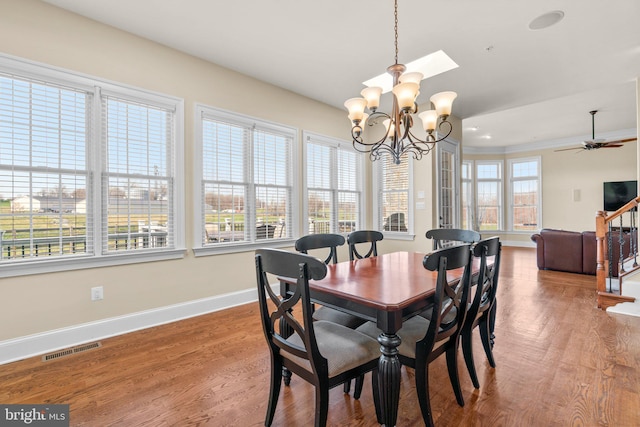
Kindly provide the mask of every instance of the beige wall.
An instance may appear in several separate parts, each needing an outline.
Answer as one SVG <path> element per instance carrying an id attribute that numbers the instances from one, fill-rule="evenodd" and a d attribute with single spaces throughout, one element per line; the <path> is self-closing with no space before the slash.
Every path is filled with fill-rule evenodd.
<path id="1" fill-rule="evenodd" d="M 34 0 L 2 0 L 2 12 L 0 16 L 0 52 L 183 98 L 185 102 L 186 233 L 187 249 L 192 247 L 193 187 L 191 180 L 193 150 L 194 106 L 196 102 L 230 110 L 329 136 L 344 138 L 350 134 L 345 112 L 239 74 L 129 34 Z M 179 260 L 45 274 L 0 279 L 0 341 L 55 329 L 255 287 L 252 252 L 195 258 L 189 249 L 184 259 Z M 104 285 L 104 301 L 90 302 L 90 287 Z"/>
<path id="2" fill-rule="evenodd" d="M 634 180 L 637 176 L 637 143 L 633 142 L 616 149 L 603 149 L 592 151 L 569 151 L 557 152 L 552 149 L 503 154 L 465 154 L 464 158 L 470 160 L 493 159 L 504 160 L 505 171 L 508 159 L 537 156 L 541 156 L 542 164 L 542 225 L 538 228 L 554 228 L 579 231 L 588 230 L 595 230 L 595 212 L 602 209 L 603 197 L 603 181 L 613 181 Z M 526 244 L 531 244 L 529 231 L 519 233 L 501 233 L 502 240 Z M 578 191 L 579 195 L 574 201 L 574 191 Z M 507 190 L 505 181 L 505 198 Z M 507 213 L 505 208 L 505 219 Z"/>
<path id="3" fill-rule="evenodd" d="M 186 238 L 187 252 L 184 259 L 25 276 L 0 279 L 0 342 L 39 333 L 253 288 L 255 284 L 252 252 L 194 258 L 189 248 L 193 247 L 193 188 L 192 177 L 194 129 L 194 104 L 200 103 L 272 121 L 294 127 L 303 130 L 344 139 L 350 134 L 346 112 L 267 84 L 35 0 L 2 0 L 2 12 L 0 16 L 0 52 L 90 75 L 182 98 L 185 102 Z M 415 222 L 420 234 L 431 225 L 430 193 L 433 170 L 432 160 L 425 159 L 416 165 L 416 188 L 426 192 L 427 207 Z M 381 251 L 402 249 L 423 250 L 426 242 L 385 241 Z M 104 301 L 90 302 L 90 288 L 94 286 L 104 286 Z M 370 180 L 366 180 L 368 226 L 372 225 Z M 348 256 L 344 249 L 340 254 L 342 260 Z M 367 161 L 367 175 L 371 168 Z"/>

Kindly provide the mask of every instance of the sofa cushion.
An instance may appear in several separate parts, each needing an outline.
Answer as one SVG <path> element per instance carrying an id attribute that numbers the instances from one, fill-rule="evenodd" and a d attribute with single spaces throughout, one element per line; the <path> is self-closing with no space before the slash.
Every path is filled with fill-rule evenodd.
<path id="1" fill-rule="evenodd" d="M 585 274 L 596 275 L 596 256 L 597 250 L 596 233 L 593 231 L 586 231 L 582 233 L 583 242 L 582 240 L 583 249 L 582 253 L 583 261 L 582 260 L 583 268 L 583 273 Z"/>
<path id="2" fill-rule="evenodd" d="M 544 241 L 544 267 L 547 269 L 578 273 L 583 274 L 583 237 L 581 232 L 568 231 L 564 230 L 543 229 L 540 233 Z"/>

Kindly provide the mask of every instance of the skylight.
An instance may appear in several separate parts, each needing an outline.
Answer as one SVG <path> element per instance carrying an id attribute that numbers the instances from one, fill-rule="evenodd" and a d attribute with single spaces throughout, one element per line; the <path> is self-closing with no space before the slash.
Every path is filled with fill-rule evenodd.
<path id="1" fill-rule="evenodd" d="M 406 72 L 419 72 L 423 74 L 423 79 L 429 78 L 447 71 L 457 68 L 458 66 L 444 51 L 440 50 L 406 64 Z M 362 83 L 368 87 L 377 86 L 382 88 L 384 93 L 390 92 L 393 86 L 392 76 L 386 72 Z"/>

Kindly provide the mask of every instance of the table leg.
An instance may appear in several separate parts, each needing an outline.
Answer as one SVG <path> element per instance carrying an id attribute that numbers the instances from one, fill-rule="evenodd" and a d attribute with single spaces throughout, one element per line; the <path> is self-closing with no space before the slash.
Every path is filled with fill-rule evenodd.
<path id="1" fill-rule="evenodd" d="M 382 420 L 378 420 L 387 427 L 391 427 L 396 425 L 399 404 L 400 388 L 401 364 L 398 358 L 398 352 L 397 348 L 400 344 L 401 340 L 397 335 L 383 333 L 378 336 L 378 341 L 381 345 L 381 355 L 379 360 L 378 377 L 378 387 L 382 412 Z"/>

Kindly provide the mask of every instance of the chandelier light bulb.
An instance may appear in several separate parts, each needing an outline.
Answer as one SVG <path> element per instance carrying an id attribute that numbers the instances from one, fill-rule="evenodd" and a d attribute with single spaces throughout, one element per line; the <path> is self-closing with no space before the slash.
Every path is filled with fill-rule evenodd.
<path id="1" fill-rule="evenodd" d="M 396 98 L 398 104 L 398 108 L 404 111 L 409 111 L 413 110 L 416 98 L 418 94 L 419 90 L 419 86 L 417 83 L 409 82 L 404 82 L 406 83 L 401 83 L 395 86 L 392 91 Z"/>
<path id="2" fill-rule="evenodd" d="M 386 135 L 388 138 L 392 138 L 395 131 L 395 126 L 391 121 L 390 119 L 385 119 L 383 122 L 383 124 L 386 130 Z"/>
<path id="3" fill-rule="evenodd" d="M 428 134 L 431 134 L 436 128 L 437 121 L 438 117 L 436 110 L 428 110 L 423 112 L 418 115 L 422 121 L 423 127 Z"/>
<path id="4" fill-rule="evenodd" d="M 348 118 L 355 124 L 363 120 L 364 115 L 364 111 L 368 102 L 363 98 L 352 98 L 347 100 L 344 104 L 349 112 Z"/>
<path id="5" fill-rule="evenodd" d="M 379 107 L 380 97 L 382 93 L 382 87 L 367 87 L 361 91 L 361 95 L 366 99 L 369 110 L 374 111 Z"/>
<path id="6" fill-rule="evenodd" d="M 409 72 L 402 74 L 399 78 L 399 82 L 402 83 L 415 83 L 419 85 L 420 85 L 420 83 L 424 77 L 422 73 L 416 72 Z"/>
<path id="7" fill-rule="evenodd" d="M 438 116 L 443 116 L 447 117 L 451 114 L 452 108 L 452 104 L 454 100 L 457 96 L 457 92 L 447 91 L 435 94 L 431 96 L 430 100 L 434 105 Z"/>

